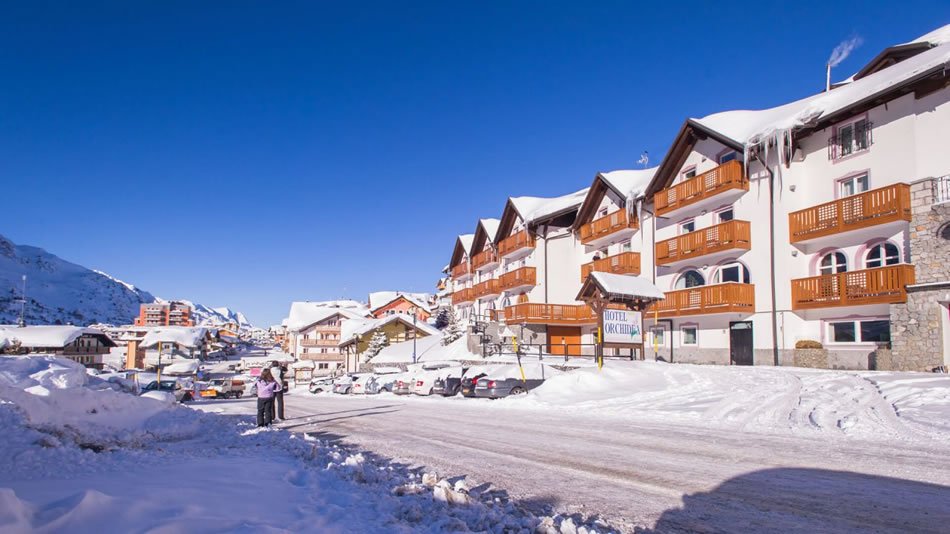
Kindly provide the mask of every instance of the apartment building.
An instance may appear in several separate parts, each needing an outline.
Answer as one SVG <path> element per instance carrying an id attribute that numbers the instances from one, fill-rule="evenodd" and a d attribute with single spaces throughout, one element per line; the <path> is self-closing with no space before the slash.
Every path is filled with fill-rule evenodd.
<path id="1" fill-rule="evenodd" d="M 481 312 L 482 306 L 482 299 L 477 299 L 475 294 L 477 285 L 494 277 L 499 264 L 494 242 L 500 221 L 493 218 L 479 220 L 476 225 L 476 229 L 469 243 L 466 236 L 458 236 L 450 267 L 455 268 L 462 262 L 456 259 L 469 255 L 468 267 L 457 277 L 453 275 L 453 305 L 456 309 L 456 316 L 461 320 L 471 320 Z M 468 249 L 463 254 L 459 249 Z"/>
<path id="2" fill-rule="evenodd" d="M 287 338 L 288 352 L 292 354 L 296 360 L 309 360 L 315 362 L 314 376 L 329 375 L 346 369 L 346 358 L 340 348 L 344 323 L 353 319 L 361 320 L 370 316 L 368 309 L 358 303 L 349 304 L 318 302 L 292 302 L 287 322 Z"/>
<path id="3" fill-rule="evenodd" d="M 193 313 L 192 308 L 188 305 L 181 302 L 171 301 L 172 302 L 142 304 L 140 307 L 140 314 L 134 321 L 135 326 L 194 326 Z"/>
<path id="4" fill-rule="evenodd" d="M 672 361 L 727 364 L 812 365 L 843 368 L 931 369 L 950 362 L 950 233 L 947 200 L 950 196 L 950 153 L 942 145 L 950 134 L 950 77 L 950 25 L 908 43 L 886 49 L 850 79 L 827 91 L 768 110 L 725 112 L 685 121 L 658 168 L 598 174 L 570 221 L 532 214 L 540 206 L 558 204 L 552 199 L 509 199 L 493 244 L 477 232 L 471 247 L 494 261 L 473 262 L 471 293 L 474 303 L 510 324 L 536 324 L 550 345 L 589 338 L 592 322 L 578 316 L 571 325 L 553 321 L 550 305 L 572 305 L 581 279 L 594 270 L 650 278 L 667 296 L 644 314 L 647 352 Z M 804 347 L 818 347 L 818 361 L 802 362 Z"/>

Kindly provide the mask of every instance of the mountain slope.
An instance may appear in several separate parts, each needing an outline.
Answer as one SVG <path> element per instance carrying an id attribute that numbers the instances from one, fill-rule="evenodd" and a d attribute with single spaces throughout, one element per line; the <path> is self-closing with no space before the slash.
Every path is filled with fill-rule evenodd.
<path id="1" fill-rule="evenodd" d="M 27 275 L 25 319 L 27 324 L 63 324 L 86 325 L 98 323 L 121 325 L 131 324 L 138 315 L 140 304 L 163 300 L 145 291 L 103 272 L 89 269 L 62 259 L 40 248 L 24 245 L 16 245 L 0 234 L 0 324 L 15 324 L 19 318 L 23 275 Z M 234 321 L 243 329 L 253 328 L 244 315 L 226 308 L 210 308 L 200 304 L 184 301 L 193 307 L 196 325 L 219 325 Z"/>
<path id="2" fill-rule="evenodd" d="M 0 324 L 14 324 L 19 316 L 22 276 L 27 275 L 25 318 L 28 324 L 70 324 L 83 325 L 96 323 L 129 324 L 138 313 L 140 304 L 154 301 L 155 297 L 147 292 L 107 275 L 64 260 L 40 248 L 14 244 L 0 234 Z"/>

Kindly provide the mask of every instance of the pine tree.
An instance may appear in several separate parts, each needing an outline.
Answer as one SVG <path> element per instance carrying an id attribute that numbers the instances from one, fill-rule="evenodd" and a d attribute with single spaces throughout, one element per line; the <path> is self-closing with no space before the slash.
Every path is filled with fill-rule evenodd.
<path id="1" fill-rule="evenodd" d="M 442 344 L 447 345 L 462 337 L 465 333 L 466 329 L 457 319 L 452 308 L 448 308 L 448 326 L 444 329 L 443 334 Z"/>
<path id="2" fill-rule="evenodd" d="M 363 353 L 363 363 L 367 362 L 374 357 L 384 348 L 389 345 L 389 339 L 383 331 L 377 330 L 371 338 L 367 348 Z"/>
<path id="3" fill-rule="evenodd" d="M 452 307 L 441 307 L 437 312 L 435 320 L 435 327 L 440 330 L 445 329 L 451 323 Z"/>

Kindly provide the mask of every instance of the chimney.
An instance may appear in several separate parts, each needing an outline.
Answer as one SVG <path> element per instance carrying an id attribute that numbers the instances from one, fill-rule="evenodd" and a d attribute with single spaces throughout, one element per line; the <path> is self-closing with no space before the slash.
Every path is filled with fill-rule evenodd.
<path id="1" fill-rule="evenodd" d="M 831 67 L 832 69 L 830 62 L 826 64 L 826 88 L 825 90 L 826 92 L 830 91 L 831 87 Z"/>

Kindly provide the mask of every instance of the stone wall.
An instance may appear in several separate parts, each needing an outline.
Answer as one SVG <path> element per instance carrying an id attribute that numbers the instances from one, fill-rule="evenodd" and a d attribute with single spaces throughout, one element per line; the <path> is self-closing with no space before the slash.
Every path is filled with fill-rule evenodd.
<path id="1" fill-rule="evenodd" d="M 935 204 L 937 181 L 933 179 L 926 179 L 911 184 L 911 200 L 912 218 L 909 235 L 909 261 L 915 265 L 916 284 L 907 288 L 907 303 L 890 305 L 891 335 L 891 354 L 881 352 L 876 355 L 874 368 L 881 370 L 906 370 L 929 371 L 943 364 L 943 336 L 940 314 L 947 311 L 939 302 L 950 289 L 950 233 L 944 228 L 950 221 L 950 203 Z"/>

